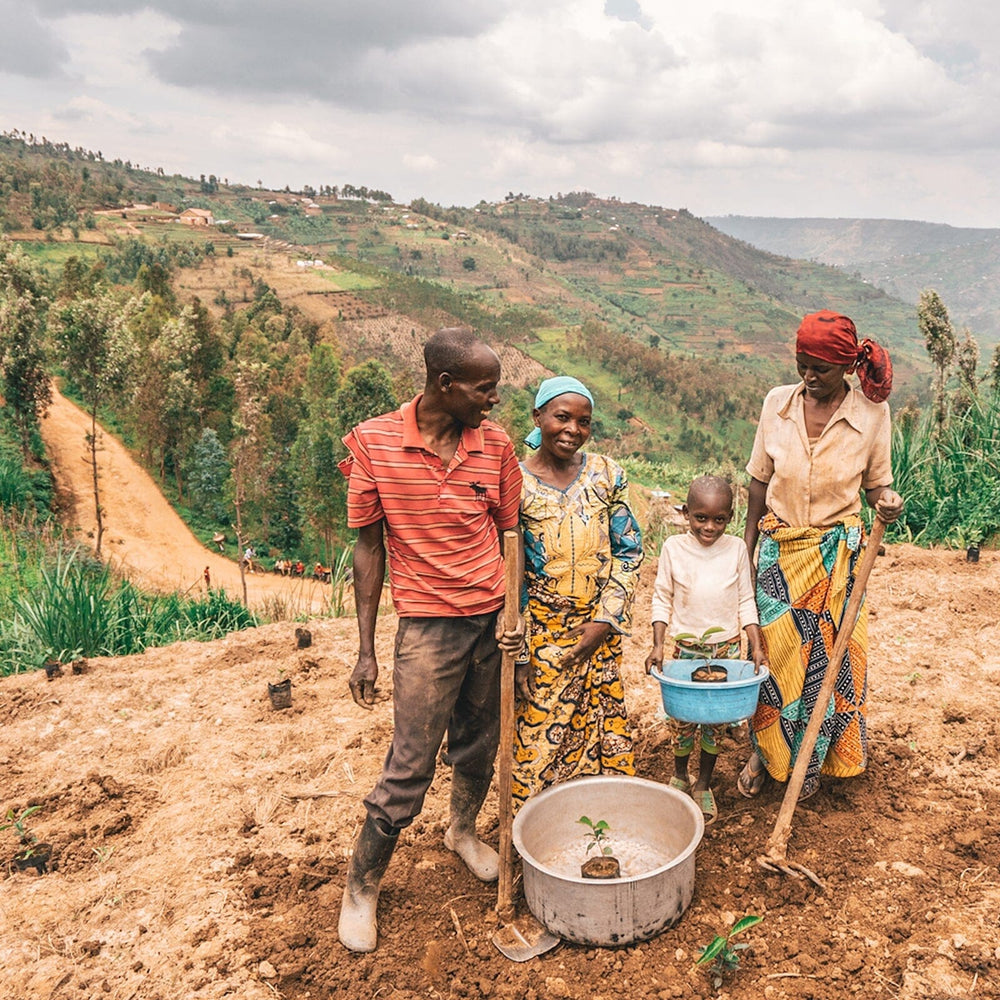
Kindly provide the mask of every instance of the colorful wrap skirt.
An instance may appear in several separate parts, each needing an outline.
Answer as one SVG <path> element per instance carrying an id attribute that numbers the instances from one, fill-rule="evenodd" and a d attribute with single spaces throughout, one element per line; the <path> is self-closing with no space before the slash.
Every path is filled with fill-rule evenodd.
<path id="1" fill-rule="evenodd" d="M 772 777 L 784 783 L 789 778 L 811 714 L 816 702 L 842 616 L 853 586 L 856 565 L 864 544 L 864 527 L 857 515 L 829 528 L 791 527 L 769 513 L 760 522 L 761 535 L 757 571 L 757 599 L 760 621 L 769 659 L 770 676 L 763 682 L 750 729 L 751 741 Z M 837 676 L 835 690 L 829 704 L 821 707 L 825 717 L 808 768 L 803 789 L 817 786 L 821 773 L 844 778 L 861 773 L 867 765 L 867 606 L 863 603 Z"/>
<path id="2" fill-rule="evenodd" d="M 550 785 L 577 776 L 612 772 L 634 776 L 633 746 L 620 672 L 622 634 L 612 631 L 588 661 L 571 668 L 560 667 L 559 659 L 579 638 L 566 635 L 572 628 L 593 621 L 594 610 L 592 606 L 578 607 L 574 600 L 547 595 L 541 601 L 530 594 L 526 614 L 532 698 L 517 703 L 512 790 L 515 811 L 533 794 Z"/>

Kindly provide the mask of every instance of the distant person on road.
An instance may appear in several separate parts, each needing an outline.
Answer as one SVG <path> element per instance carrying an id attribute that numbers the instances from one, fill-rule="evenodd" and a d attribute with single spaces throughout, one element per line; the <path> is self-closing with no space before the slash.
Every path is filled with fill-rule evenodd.
<path id="1" fill-rule="evenodd" d="M 206 566 L 203 574 L 206 590 L 210 590 L 211 588 L 210 568 Z"/>
<path id="2" fill-rule="evenodd" d="M 543 381 L 535 398 L 533 416 L 536 426 L 525 442 L 535 451 L 522 464 L 524 478 L 520 519 L 524 536 L 528 638 L 516 665 L 515 680 L 518 692 L 512 790 L 515 808 L 549 785 L 581 775 L 608 773 L 634 775 L 633 745 L 621 677 L 622 637 L 630 631 L 633 600 L 643 556 L 640 528 L 629 506 L 627 477 L 621 467 L 607 456 L 580 451 L 591 435 L 593 396 L 579 380 L 562 375 Z"/>
<path id="3" fill-rule="evenodd" d="M 466 328 L 445 328 L 434 334 L 425 345 L 425 391 L 396 411 L 361 423 L 343 439 L 350 455 L 340 465 L 348 480 L 348 524 L 359 529 L 353 564 L 360 650 L 349 684 L 355 702 L 368 709 L 374 704 L 378 667 L 375 654 L 375 627 L 387 558 L 393 600 L 399 619 L 393 666 L 394 733 L 380 778 L 364 802 L 368 813 L 351 857 L 338 926 L 340 941 L 351 951 L 370 952 L 377 946 L 376 911 L 380 885 L 400 833 L 420 813 L 443 739 L 447 733 L 445 761 L 452 766 L 450 822 L 443 841 L 481 881 L 498 878 L 498 854 L 476 836 L 476 819 L 491 782 L 499 735 L 499 649 L 496 628 L 504 593 L 499 532 L 517 527 L 521 476 L 512 444 L 500 426 L 486 419 L 499 400 L 500 361 L 495 353 Z M 524 636 L 521 630 L 503 637 L 504 647 L 515 652 Z"/>
<path id="4" fill-rule="evenodd" d="M 661 548 L 652 597 L 653 646 L 645 662 L 646 673 L 663 665 L 666 637 L 671 636 L 669 660 L 697 659 L 704 655 L 700 638 L 715 629 L 708 641 L 714 647 L 713 658 L 740 659 L 742 630 L 747 633 L 748 655 L 758 670 L 766 660 L 758 619 L 748 555 L 743 539 L 725 532 L 733 517 L 733 490 L 724 478 L 706 475 L 696 478 L 690 485 L 682 512 L 688 523 L 688 532 L 666 538 Z M 710 785 L 725 725 L 701 725 L 671 719 L 674 769 L 670 785 L 690 794 L 699 806 L 708 826 L 718 818 L 718 807 Z M 697 739 L 699 743 L 698 777 L 693 783 L 687 767 Z M 686 641 L 678 636 L 695 637 Z"/>
<path id="5" fill-rule="evenodd" d="M 902 512 L 903 500 L 891 487 L 889 394 L 892 386 L 892 367 L 887 351 L 869 339 L 859 344 L 854 323 L 846 316 L 825 310 L 805 316 L 797 332 L 795 354 L 800 383 L 773 388 L 765 398 L 747 471 L 751 478 L 744 539 L 752 562 L 760 540 L 756 571 L 756 597 L 770 667 L 750 729 L 752 752 L 736 783 L 743 796 L 756 797 L 769 777 L 787 782 L 795 765 L 797 747 L 808 724 L 852 585 L 865 536 L 861 515 L 861 491 L 885 523 L 895 521 Z M 803 800 L 819 790 L 821 773 L 843 778 L 860 774 L 867 766 L 867 605 L 863 605 L 837 678 L 832 707 L 822 725 L 800 795 Z M 857 373 L 860 387 L 846 382 L 846 375 Z"/>

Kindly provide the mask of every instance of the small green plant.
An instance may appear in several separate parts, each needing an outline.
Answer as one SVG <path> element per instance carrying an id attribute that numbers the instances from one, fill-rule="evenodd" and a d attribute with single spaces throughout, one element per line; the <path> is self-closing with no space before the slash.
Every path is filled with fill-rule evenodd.
<path id="1" fill-rule="evenodd" d="M 352 581 L 351 564 L 353 549 L 347 546 L 337 550 L 331 571 L 332 592 L 331 599 L 331 613 L 333 617 L 344 617 L 346 613 L 347 595 Z"/>
<path id="2" fill-rule="evenodd" d="M 0 833 L 11 828 L 15 831 L 22 849 L 18 853 L 18 857 L 29 858 L 34 854 L 34 845 L 38 842 L 36 836 L 28 830 L 24 822 L 26 818 L 39 810 L 41 806 L 35 805 L 26 808 L 17 813 L 13 807 L 9 807 L 0 828 Z"/>
<path id="3" fill-rule="evenodd" d="M 747 943 L 731 944 L 733 938 L 761 922 L 763 917 L 755 915 L 746 915 L 737 920 L 726 935 L 718 935 L 703 950 L 694 963 L 694 967 L 709 965 L 713 976 L 713 985 L 717 990 L 722 984 L 724 975 L 735 971 L 739 965 L 739 952 L 749 947 Z"/>
<path id="4" fill-rule="evenodd" d="M 673 637 L 674 642 L 704 658 L 716 657 L 719 644 L 711 642 L 711 637 L 726 630 L 720 626 L 712 626 L 704 631 L 700 636 L 693 633 L 681 633 Z"/>
<path id="5" fill-rule="evenodd" d="M 605 856 L 612 856 L 613 850 L 608 841 L 609 824 L 604 820 L 592 821 L 588 816 L 581 816 L 577 822 L 589 828 L 584 835 L 587 840 L 587 854 L 596 849 Z"/>

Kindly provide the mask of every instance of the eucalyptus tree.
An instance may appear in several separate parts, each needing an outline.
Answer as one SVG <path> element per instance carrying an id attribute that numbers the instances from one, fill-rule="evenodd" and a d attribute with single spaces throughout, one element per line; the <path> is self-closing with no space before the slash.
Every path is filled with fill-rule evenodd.
<path id="1" fill-rule="evenodd" d="M 137 358 L 137 347 L 130 323 L 142 306 L 143 299 L 123 296 L 98 285 L 93 295 L 64 301 L 56 309 L 54 328 L 55 344 L 67 376 L 79 389 L 90 417 L 90 430 L 86 437 L 92 471 L 96 523 L 97 527 L 95 550 L 100 558 L 104 524 L 100 495 L 97 415 L 101 406 L 124 396 L 131 382 Z"/>
<path id="2" fill-rule="evenodd" d="M 303 387 L 306 416 L 300 423 L 297 437 L 292 449 L 292 464 L 298 480 L 300 502 L 310 526 L 321 540 L 324 560 L 332 560 L 333 538 L 338 528 L 345 520 L 346 488 L 336 464 L 344 449 L 339 445 L 337 424 L 334 414 L 335 399 L 341 375 L 340 362 L 333 347 L 327 343 L 319 343 L 312 349 Z"/>
<path id="3" fill-rule="evenodd" d="M 342 435 L 346 434 L 350 429 L 368 418 L 394 410 L 398 405 L 391 377 L 386 368 L 378 360 L 368 360 L 348 370 L 343 377 L 335 402 L 335 411 L 338 431 Z"/>
<path id="4" fill-rule="evenodd" d="M 32 437 L 51 400 L 51 382 L 45 367 L 45 354 L 43 344 L 48 304 L 44 278 L 39 268 L 22 250 L 5 237 L 0 242 L 0 372 L 3 382 L 3 397 L 17 427 L 24 457 L 30 454 Z"/>
<path id="5" fill-rule="evenodd" d="M 268 483 L 275 460 L 267 412 L 267 404 L 270 370 L 266 363 L 256 360 L 244 360 L 239 363 L 235 377 L 236 409 L 233 420 L 233 435 L 230 445 L 230 489 L 236 516 L 235 531 L 241 556 L 246 546 L 246 515 L 266 499 Z M 244 603 L 248 603 L 244 560 L 240 558 L 240 569 Z"/>

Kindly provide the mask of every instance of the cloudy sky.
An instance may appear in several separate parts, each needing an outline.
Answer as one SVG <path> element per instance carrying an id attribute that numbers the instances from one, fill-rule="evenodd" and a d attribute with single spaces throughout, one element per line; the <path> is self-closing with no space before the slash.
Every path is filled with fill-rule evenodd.
<path id="1" fill-rule="evenodd" d="M 152 167 L 275 187 L 351 183 L 385 189 L 402 201 L 418 195 L 443 203 L 469 205 L 519 192 L 542 196 L 579 189 L 706 214 L 903 218 L 1000 228 L 1000 4 L 985 0 L 489 0 L 0 0 L 0 128 L 23 130 Z"/>

